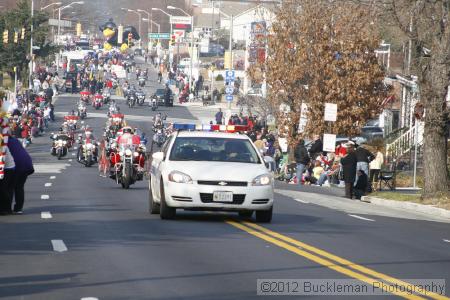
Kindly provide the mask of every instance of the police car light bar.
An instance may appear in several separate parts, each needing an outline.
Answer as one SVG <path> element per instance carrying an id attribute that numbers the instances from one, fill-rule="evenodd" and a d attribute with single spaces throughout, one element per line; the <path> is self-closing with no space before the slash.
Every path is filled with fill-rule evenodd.
<path id="1" fill-rule="evenodd" d="M 240 132 L 244 132 L 248 131 L 248 126 L 242 125 L 220 125 L 198 124 L 186 124 L 174 123 L 173 125 L 173 129 L 176 130 L 195 131 L 193 130 L 202 131 L 212 131 L 227 132 L 231 133 Z"/>

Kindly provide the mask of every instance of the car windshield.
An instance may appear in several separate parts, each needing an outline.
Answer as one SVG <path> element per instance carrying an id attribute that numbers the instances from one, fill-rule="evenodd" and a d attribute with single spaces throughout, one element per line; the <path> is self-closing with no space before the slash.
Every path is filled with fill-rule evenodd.
<path id="1" fill-rule="evenodd" d="M 366 133 L 378 133 L 378 132 L 382 133 L 382 129 L 378 127 L 364 127 L 366 128 L 362 128 L 362 131 Z"/>
<path id="2" fill-rule="evenodd" d="M 200 137 L 178 137 L 175 141 L 170 156 L 170 160 L 177 161 L 213 161 L 228 162 L 251 163 L 255 164 L 260 163 L 259 156 L 249 140 L 224 138 Z"/>

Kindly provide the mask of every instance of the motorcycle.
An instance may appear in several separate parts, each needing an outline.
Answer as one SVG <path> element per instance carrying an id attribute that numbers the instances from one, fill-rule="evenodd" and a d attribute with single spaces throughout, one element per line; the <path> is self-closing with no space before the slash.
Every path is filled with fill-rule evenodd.
<path id="1" fill-rule="evenodd" d="M 83 104 L 85 103 L 80 102 L 78 106 L 78 115 L 81 119 L 85 119 L 87 116 L 87 109 L 85 105 Z"/>
<path id="2" fill-rule="evenodd" d="M 79 142 L 80 144 L 78 151 L 78 161 L 82 163 L 87 167 L 91 167 L 97 160 L 97 152 L 96 145 L 93 143 L 86 141 L 82 142 L 80 138 Z"/>
<path id="3" fill-rule="evenodd" d="M 116 180 L 117 184 L 121 184 L 123 189 L 129 189 L 130 185 L 134 184 L 136 181 L 143 180 L 144 169 L 145 159 L 144 152 L 146 151 L 139 150 L 133 145 L 126 144 L 124 145 L 120 145 L 119 151 L 111 155 L 112 160 L 112 164 L 114 165 L 113 173 L 111 177 Z"/>
<path id="4" fill-rule="evenodd" d="M 53 156 L 57 156 L 58 160 L 61 160 L 61 158 L 67 155 L 69 146 L 69 140 L 70 138 L 66 135 L 61 134 L 57 135 L 52 134 L 50 138 L 54 141 L 53 142 L 51 150 L 51 153 Z"/>
<path id="5" fill-rule="evenodd" d="M 158 101 L 156 96 L 155 96 L 153 97 L 152 97 L 150 105 L 151 105 L 151 110 L 154 111 L 158 108 Z"/>
<path id="6" fill-rule="evenodd" d="M 134 106 L 136 103 L 136 96 L 134 92 L 133 93 L 129 93 L 127 97 L 127 103 L 129 107 L 129 108 L 134 107 Z"/>
<path id="7" fill-rule="evenodd" d="M 152 153 L 155 145 L 159 148 L 157 149 L 161 149 L 161 148 L 167 139 L 167 135 L 164 128 L 163 127 L 159 127 L 159 128 L 154 129 L 154 133 L 152 139 L 151 147 L 151 151 Z"/>
<path id="8" fill-rule="evenodd" d="M 145 93 L 141 90 L 138 91 L 137 90 L 135 94 L 137 98 L 137 102 L 139 106 L 142 106 L 144 104 L 145 100 Z"/>
<path id="9" fill-rule="evenodd" d="M 105 89 L 102 94 L 103 98 L 104 105 L 105 104 L 107 104 L 111 99 L 111 91 L 110 93 L 109 89 Z"/>
<path id="10" fill-rule="evenodd" d="M 94 100 L 92 106 L 97 110 L 101 108 L 103 104 L 103 96 L 98 94 L 96 96 L 95 94 Z"/>
<path id="11" fill-rule="evenodd" d="M 115 103 L 112 103 L 109 107 L 108 111 L 107 116 L 110 117 L 115 114 L 119 113 L 119 109 L 116 105 Z"/>
<path id="12" fill-rule="evenodd" d="M 144 76 L 139 76 L 138 81 L 140 87 L 144 87 L 146 82 L 146 80 Z"/>

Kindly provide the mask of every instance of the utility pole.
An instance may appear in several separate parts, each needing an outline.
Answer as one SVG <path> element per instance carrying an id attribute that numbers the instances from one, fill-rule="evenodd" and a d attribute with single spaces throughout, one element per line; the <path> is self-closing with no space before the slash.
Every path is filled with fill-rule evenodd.
<path id="1" fill-rule="evenodd" d="M 31 17 L 30 36 L 30 57 L 29 76 L 29 88 L 32 89 L 33 83 L 32 74 L 33 76 L 33 27 L 34 9 L 34 0 L 31 0 Z"/>

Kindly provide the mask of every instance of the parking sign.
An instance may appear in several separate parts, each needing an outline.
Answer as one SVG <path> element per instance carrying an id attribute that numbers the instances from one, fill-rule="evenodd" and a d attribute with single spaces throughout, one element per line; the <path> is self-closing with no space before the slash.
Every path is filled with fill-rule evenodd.
<path id="1" fill-rule="evenodd" d="M 226 76 L 226 81 L 234 81 L 235 79 L 235 71 L 233 70 L 227 70 L 225 74 Z"/>
<path id="2" fill-rule="evenodd" d="M 229 95 L 233 94 L 234 90 L 234 88 L 230 86 L 227 86 L 225 90 L 227 92 L 225 93 Z"/>

